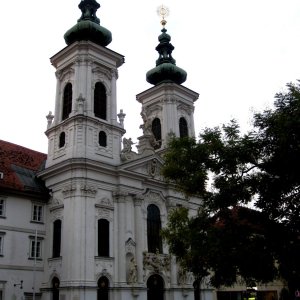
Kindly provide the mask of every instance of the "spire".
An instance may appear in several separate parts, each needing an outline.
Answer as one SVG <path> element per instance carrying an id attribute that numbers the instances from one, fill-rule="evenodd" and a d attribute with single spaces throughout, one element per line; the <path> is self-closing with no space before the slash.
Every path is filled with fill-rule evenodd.
<path id="1" fill-rule="evenodd" d="M 112 36 L 110 31 L 100 25 L 100 21 L 96 14 L 97 9 L 100 8 L 100 4 L 95 0 L 82 0 L 78 6 L 82 13 L 81 17 L 78 19 L 77 24 L 67 31 L 64 36 L 67 46 L 74 42 L 84 40 L 89 40 L 99 45 L 103 46 L 107 46 L 112 40 Z"/>
<path id="2" fill-rule="evenodd" d="M 159 58 L 156 61 L 156 67 L 152 69 L 147 72 L 146 77 L 147 82 L 152 83 L 150 84 L 156 85 L 163 82 L 174 82 L 178 84 L 182 84 L 186 80 L 187 74 L 184 70 L 176 66 L 176 60 L 172 56 L 172 51 L 174 50 L 174 46 L 170 43 L 171 37 L 167 32 L 165 26 L 167 22 L 165 19 L 169 12 L 167 8 L 163 5 L 158 8 L 158 14 L 162 17 L 161 23 L 163 27 L 161 31 L 162 33 L 158 36 L 159 43 L 156 48 L 159 54 Z"/>

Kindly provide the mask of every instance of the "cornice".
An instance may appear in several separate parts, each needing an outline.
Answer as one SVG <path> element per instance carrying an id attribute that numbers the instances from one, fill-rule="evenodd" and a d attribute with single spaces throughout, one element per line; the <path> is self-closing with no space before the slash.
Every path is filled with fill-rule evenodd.
<path id="1" fill-rule="evenodd" d="M 162 95 L 170 96 L 171 95 L 175 95 L 179 93 L 186 97 L 191 98 L 194 103 L 199 97 L 199 93 L 196 92 L 184 86 L 173 83 L 163 83 L 156 86 L 150 88 L 136 95 L 136 99 L 141 103 L 143 102 L 143 99 L 152 97 L 155 95 L 161 96 Z"/>
<path id="2" fill-rule="evenodd" d="M 115 125 L 111 124 L 104 120 L 99 120 L 93 117 L 78 113 L 55 125 L 51 125 L 46 131 L 45 134 L 48 135 L 52 132 L 61 129 L 61 127 L 67 127 L 71 124 L 73 125 L 74 122 L 80 122 L 82 125 L 83 121 L 84 121 L 92 123 L 97 126 L 99 125 L 103 125 L 104 126 L 110 130 L 115 131 L 119 131 L 122 135 L 125 134 L 126 130 L 120 126 Z"/>
<path id="3" fill-rule="evenodd" d="M 114 67 L 120 67 L 124 62 L 124 56 L 112 50 L 105 47 L 100 46 L 90 41 L 78 41 L 80 42 L 75 42 L 68 46 L 63 49 L 50 58 L 52 65 L 56 68 L 63 67 L 63 68 L 71 62 L 75 62 L 74 57 L 80 55 L 84 53 L 89 55 L 92 59 L 98 61 L 96 60 L 100 59 L 95 56 L 96 52 L 99 56 L 104 56 L 106 59 L 114 61 L 115 63 Z M 109 68 L 113 68 L 113 64 L 106 64 Z M 65 62 L 60 67 L 59 64 L 61 62 L 65 60 Z"/>

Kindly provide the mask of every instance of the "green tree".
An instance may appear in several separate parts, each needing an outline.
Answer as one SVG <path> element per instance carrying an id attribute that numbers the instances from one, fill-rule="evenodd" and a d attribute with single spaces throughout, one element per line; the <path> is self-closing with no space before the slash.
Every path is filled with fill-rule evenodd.
<path id="1" fill-rule="evenodd" d="M 177 256 L 182 265 L 200 279 L 212 272 L 211 282 L 214 286 L 231 285 L 241 277 L 248 285 L 272 281 L 278 274 L 286 280 L 292 294 L 300 283 L 300 125 L 300 84 L 287 84 L 287 91 L 275 95 L 274 108 L 253 115 L 253 130 L 245 134 L 241 134 L 238 123 L 233 120 L 221 127 L 207 128 L 200 134 L 198 140 L 191 138 L 172 138 L 165 156 L 165 165 L 162 172 L 167 180 L 188 196 L 197 196 L 202 198 L 202 205 L 197 216 L 189 219 L 186 211 L 174 211 L 169 220 L 168 227 L 162 232 L 172 252 Z M 252 209 L 240 208 L 251 203 Z"/>

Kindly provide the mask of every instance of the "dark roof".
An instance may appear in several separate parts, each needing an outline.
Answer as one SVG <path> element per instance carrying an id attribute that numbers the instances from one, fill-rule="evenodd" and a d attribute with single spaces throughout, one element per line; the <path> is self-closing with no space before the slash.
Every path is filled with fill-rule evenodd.
<path id="1" fill-rule="evenodd" d="M 186 71 L 176 66 L 176 62 L 172 55 L 172 51 L 174 50 L 174 46 L 170 43 L 171 37 L 170 35 L 166 33 L 168 31 L 164 28 L 163 28 L 158 38 L 159 42 L 160 42 L 156 48 L 159 54 L 159 58 L 156 61 L 156 67 L 150 70 L 146 74 L 146 81 L 154 85 L 157 85 L 163 82 L 172 82 L 176 83 L 180 85 L 186 81 L 187 75 Z"/>
<path id="2" fill-rule="evenodd" d="M 69 45 L 77 41 L 85 41 L 89 40 L 99 45 L 104 47 L 108 45 L 112 40 L 112 35 L 110 31 L 102 26 L 100 26 L 100 19 L 96 16 L 96 12 L 100 6 L 96 0 L 82 0 L 78 6 L 82 12 L 82 15 L 75 25 L 65 33 L 64 38 L 67 45 Z"/>
<path id="3" fill-rule="evenodd" d="M 25 193 L 27 194 L 45 197 L 48 193 L 43 181 L 37 178 L 36 173 L 44 169 L 45 163 L 47 158 L 46 154 L 20 146 L 15 144 L 0 140 L 0 191 L 19 192 Z"/>

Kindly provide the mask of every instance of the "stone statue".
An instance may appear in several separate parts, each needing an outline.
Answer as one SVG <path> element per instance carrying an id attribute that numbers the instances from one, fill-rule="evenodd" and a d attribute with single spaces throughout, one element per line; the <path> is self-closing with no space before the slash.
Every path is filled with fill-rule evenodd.
<path id="1" fill-rule="evenodd" d="M 133 143 L 131 138 L 127 139 L 128 138 L 123 138 L 123 146 L 122 153 L 127 153 L 132 151 L 132 145 L 135 143 Z"/>
<path id="2" fill-rule="evenodd" d="M 136 283 L 137 281 L 137 265 L 134 257 L 132 257 L 129 264 L 129 265 L 128 282 L 131 283 Z"/>

